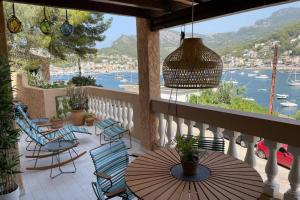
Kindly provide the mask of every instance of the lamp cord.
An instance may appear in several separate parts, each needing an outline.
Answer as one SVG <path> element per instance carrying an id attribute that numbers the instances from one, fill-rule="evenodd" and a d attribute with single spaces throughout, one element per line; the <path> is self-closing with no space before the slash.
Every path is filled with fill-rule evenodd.
<path id="1" fill-rule="evenodd" d="M 193 29 L 194 15 L 194 0 L 192 0 L 192 39 L 193 37 Z"/>
<path id="2" fill-rule="evenodd" d="M 68 22 L 68 13 L 66 8 L 66 22 Z"/>
<path id="3" fill-rule="evenodd" d="M 15 16 L 15 6 L 13 2 L 12 6 L 13 12 L 13 16 Z"/>

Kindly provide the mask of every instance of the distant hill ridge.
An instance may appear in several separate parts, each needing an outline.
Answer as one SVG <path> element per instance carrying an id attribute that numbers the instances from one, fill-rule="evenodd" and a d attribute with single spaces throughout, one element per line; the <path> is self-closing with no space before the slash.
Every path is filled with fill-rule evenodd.
<path id="1" fill-rule="evenodd" d="M 236 32 L 219 33 L 208 35 L 196 35 L 196 37 L 201 37 L 206 45 L 218 52 L 221 53 L 225 50 L 231 49 L 236 46 L 240 46 L 244 43 L 248 43 L 256 41 L 262 40 L 271 36 L 274 32 L 278 31 L 283 27 L 296 22 L 300 22 L 300 8 L 286 8 L 275 12 L 269 17 L 265 19 L 257 21 L 253 26 L 244 27 Z M 136 49 L 136 35 L 123 35 L 113 42 L 111 47 L 107 48 L 100 49 L 99 52 L 110 55 L 110 54 L 114 54 L 127 55 L 131 57 L 136 57 L 137 52 Z M 180 33 L 175 31 L 169 30 L 161 30 L 160 33 L 161 57 L 162 59 L 167 55 L 173 50 L 179 46 Z M 189 34 L 187 32 L 187 37 Z"/>

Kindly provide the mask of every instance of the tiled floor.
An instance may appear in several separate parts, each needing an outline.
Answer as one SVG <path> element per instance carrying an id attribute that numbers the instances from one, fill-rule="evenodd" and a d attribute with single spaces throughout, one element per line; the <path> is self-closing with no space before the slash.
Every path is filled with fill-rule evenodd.
<path id="1" fill-rule="evenodd" d="M 93 175 L 94 167 L 88 151 L 98 146 L 99 146 L 99 137 L 94 134 L 94 128 L 90 128 L 93 135 L 80 134 L 76 134 L 81 144 L 76 148 L 77 152 L 87 151 L 86 154 L 75 161 L 77 172 L 74 174 L 63 174 L 53 179 L 49 178 L 50 170 L 36 171 L 32 171 L 26 170 L 26 167 L 34 166 L 34 160 L 32 159 L 25 158 L 25 155 L 30 155 L 30 152 L 25 150 L 26 144 L 25 139 L 25 135 L 22 135 L 20 142 L 20 152 L 23 156 L 21 158 L 21 166 L 23 173 L 22 175 L 25 189 L 25 193 L 21 196 L 21 200 L 91 200 L 96 199 L 90 183 L 95 180 L 95 176 Z M 46 165 L 51 163 L 51 157 L 49 158 L 44 158 L 38 161 L 38 165 Z M 139 146 L 136 142 L 133 142 L 133 148 L 128 152 L 136 152 L 141 153 Z M 64 170 L 72 170 L 73 165 L 70 163 L 63 167 Z M 125 141 L 129 146 L 129 140 L 125 137 Z"/>

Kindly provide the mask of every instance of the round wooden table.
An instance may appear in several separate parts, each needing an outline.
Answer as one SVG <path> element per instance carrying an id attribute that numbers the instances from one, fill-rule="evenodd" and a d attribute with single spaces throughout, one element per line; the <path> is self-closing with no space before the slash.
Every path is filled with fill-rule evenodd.
<path id="1" fill-rule="evenodd" d="M 210 172 L 209 177 L 205 180 L 197 182 L 195 181 L 186 181 L 177 179 L 170 173 L 170 169 L 174 166 L 180 164 L 180 157 L 175 149 L 161 149 L 136 158 L 129 166 L 126 172 L 125 177 L 126 183 L 130 190 L 139 198 L 145 200 L 150 200 L 154 199 L 163 200 L 201 200 L 219 200 L 228 200 L 242 199 L 247 200 L 258 199 L 261 195 L 263 191 L 263 183 L 262 179 L 256 170 L 252 168 L 247 164 L 239 160 L 224 154 L 216 152 L 208 152 L 207 156 L 199 160 L 200 164 L 208 168 Z"/>

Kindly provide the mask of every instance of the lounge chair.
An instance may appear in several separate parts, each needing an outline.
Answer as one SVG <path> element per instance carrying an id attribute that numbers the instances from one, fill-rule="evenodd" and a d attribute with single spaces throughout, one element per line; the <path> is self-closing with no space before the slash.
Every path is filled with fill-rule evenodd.
<path id="1" fill-rule="evenodd" d="M 129 157 L 125 143 L 121 139 L 120 141 L 98 147 L 90 151 L 90 154 L 93 161 L 95 167 L 95 171 L 94 173 L 97 179 L 97 182 L 92 182 L 92 186 L 96 196 L 98 200 L 110 199 L 117 196 L 126 199 L 133 199 L 134 197 L 132 193 L 131 193 L 126 185 L 125 180 L 125 172 L 127 167 L 129 163 Z"/>
<path id="2" fill-rule="evenodd" d="M 33 150 L 33 154 L 30 156 L 26 156 L 26 158 L 35 158 L 35 163 L 33 167 L 29 167 L 25 169 L 32 170 L 40 170 L 51 169 L 51 175 L 52 173 L 52 168 L 59 167 L 68 163 L 72 162 L 86 153 L 87 152 L 83 152 L 79 154 L 74 150 L 74 147 L 78 146 L 79 142 L 76 138 L 75 139 L 72 133 L 69 133 L 69 135 L 63 134 L 61 132 L 57 131 L 52 131 L 45 134 L 40 134 L 37 130 L 33 128 L 28 124 L 26 120 L 22 120 L 21 118 L 17 117 L 16 122 L 19 127 L 35 144 L 35 149 Z M 40 154 L 41 150 L 50 149 L 46 147 L 61 141 L 63 142 L 67 141 L 72 144 L 69 148 L 62 149 L 53 153 L 44 154 Z M 57 164 L 53 164 L 53 157 L 57 155 L 59 159 L 59 154 L 64 153 L 62 152 L 69 151 L 69 153 L 71 157 L 71 159 L 61 162 Z M 49 157 L 52 156 L 52 161 L 51 165 L 37 167 L 37 165 L 38 159 L 43 158 Z M 76 155 L 77 156 L 73 157 L 72 158 L 70 150 L 74 151 Z"/>
<path id="3" fill-rule="evenodd" d="M 51 123 L 47 123 L 39 124 L 34 123 L 31 119 L 29 119 L 27 115 L 19 104 L 17 104 L 16 107 L 16 109 L 18 113 L 17 117 L 23 117 L 30 125 L 33 128 L 40 132 L 41 132 L 45 131 L 45 128 L 49 129 L 47 131 L 49 131 L 51 126 Z M 91 134 L 86 128 L 73 126 L 74 125 L 66 125 L 62 128 L 58 129 L 54 129 L 54 130 L 58 130 L 63 133 L 67 133 L 71 132 L 74 133 L 78 133 Z"/>
<path id="4" fill-rule="evenodd" d="M 197 144 L 199 149 L 201 149 L 215 151 L 224 153 L 225 146 L 225 142 L 223 137 L 200 137 L 199 140 L 198 144 Z"/>
<path id="5" fill-rule="evenodd" d="M 114 142 L 121 139 L 122 138 L 124 134 L 128 133 L 130 142 L 130 148 L 132 147 L 131 136 L 130 131 L 127 129 L 122 128 L 120 125 L 116 124 L 104 129 L 104 131 L 102 133 L 103 137 L 104 135 L 104 140 L 109 142 L 110 143 Z M 101 136 L 100 134 L 100 145 L 102 145 L 102 141 Z"/>
<path id="6" fill-rule="evenodd" d="M 95 125 L 95 134 L 97 135 L 101 135 L 102 132 L 107 128 L 113 125 L 121 123 L 111 118 L 108 118 L 103 120 L 98 121 Z M 97 128 L 101 130 L 100 131 L 99 134 L 97 134 Z"/>

